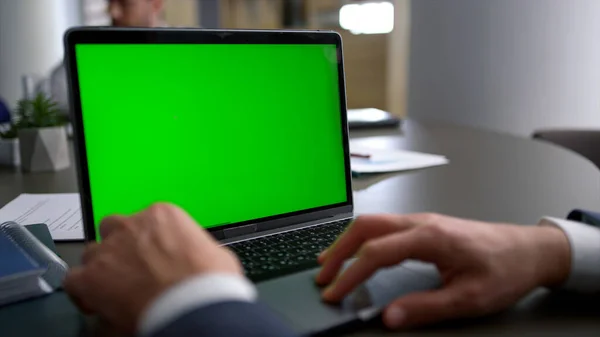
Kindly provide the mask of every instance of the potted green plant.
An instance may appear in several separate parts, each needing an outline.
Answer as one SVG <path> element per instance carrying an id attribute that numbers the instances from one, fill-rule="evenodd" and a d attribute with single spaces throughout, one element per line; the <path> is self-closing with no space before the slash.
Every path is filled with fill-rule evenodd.
<path id="1" fill-rule="evenodd" d="M 69 167 L 70 163 L 66 131 L 65 127 L 66 119 L 59 108 L 57 103 L 52 100 L 43 93 L 39 93 L 32 99 L 24 99 L 19 101 L 17 107 L 15 115 L 15 127 L 17 131 L 19 143 L 21 166 L 24 171 L 32 172 L 51 171 L 56 171 Z"/>
<path id="2" fill-rule="evenodd" d="M 17 128 L 12 123 L 7 131 L 0 132 L 0 166 L 7 166 L 16 167 L 20 165 L 20 159 L 19 144 L 17 136 Z"/>

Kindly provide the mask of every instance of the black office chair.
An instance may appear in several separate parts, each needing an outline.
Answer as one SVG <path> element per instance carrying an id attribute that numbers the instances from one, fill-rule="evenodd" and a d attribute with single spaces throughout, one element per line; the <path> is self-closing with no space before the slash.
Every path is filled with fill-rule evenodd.
<path id="1" fill-rule="evenodd" d="M 535 139 L 546 141 L 571 150 L 583 156 L 594 163 L 600 169 L 600 130 L 564 130 L 556 129 L 554 130 L 539 130 L 534 132 L 532 136 Z"/>

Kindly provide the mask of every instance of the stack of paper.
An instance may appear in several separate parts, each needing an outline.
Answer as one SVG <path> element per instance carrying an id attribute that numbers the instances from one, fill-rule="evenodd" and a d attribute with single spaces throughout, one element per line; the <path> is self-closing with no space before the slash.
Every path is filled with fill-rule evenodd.
<path id="1" fill-rule="evenodd" d="M 13 221 L 19 224 L 24 225 L 43 223 L 47 225 L 54 240 L 80 240 L 84 239 L 81 210 L 79 196 L 77 193 L 67 193 L 63 194 L 22 194 L 0 209 L 0 223 L 7 221 Z"/>
<path id="2" fill-rule="evenodd" d="M 351 168 L 353 173 L 357 174 L 394 172 L 419 169 L 447 164 L 449 161 L 445 156 L 400 150 L 386 150 L 374 149 L 350 143 L 350 150 L 353 155 L 351 158 Z"/>

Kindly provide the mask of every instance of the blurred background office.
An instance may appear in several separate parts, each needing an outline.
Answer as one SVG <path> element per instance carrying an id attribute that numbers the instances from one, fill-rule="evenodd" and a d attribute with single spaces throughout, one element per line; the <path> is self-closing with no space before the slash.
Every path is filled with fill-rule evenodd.
<path id="1" fill-rule="evenodd" d="M 161 25 L 176 27 L 234 28 L 307 28 L 334 29 L 343 34 L 347 75 L 348 104 L 350 108 L 373 107 L 391 111 L 400 116 L 405 115 L 405 70 L 408 23 L 408 0 L 375 2 L 335 0 L 104 0 L 0 0 L 0 94 L 10 106 L 14 106 L 18 99 L 22 98 L 27 85 L 36 86 L 38 90 L 49 90 L 51 74 L 63 60 L 62 35 L 68 27 L 76 25 L 110 25 L 115 22 L 114 16 L 128 10 L 138 9 L 156 1 L 162 4 L 160 14 Z M 22 82 L 25 75 L 30 76 L 29 84 Z M 54 97 L 60 101 L 62 97 Z"/>
<path id="2" fill-rule="evenodd" d="M 527 136 L 541 128 L 600 128 L 600 28 L 600 1 L 594 0 L 446 0 L 403 0 L 381 1 L 324 0 L 10 0 L 0 0 L 0 95 L 10 108 L 24 93 L 22 77 L 27 74 L 43 80 L 61 62 L 63 55 L 61 36 L 67 28 L 74 25 L 111 25 L 109 2 L 118 4 L 120 8 L 145 5 L 154 1 L 163 3 L 158 17 L 164 25 L 179 27 L 233 28 L 286 28 L 335 29 L 343 35 L 349 108 L 374 107 L 389 111 L 398 116 L 430 119 Z"/>

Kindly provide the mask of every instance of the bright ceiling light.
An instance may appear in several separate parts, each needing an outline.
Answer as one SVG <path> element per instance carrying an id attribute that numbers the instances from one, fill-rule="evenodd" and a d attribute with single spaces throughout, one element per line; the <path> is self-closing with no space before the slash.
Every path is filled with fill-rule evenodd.
<path id="1" fill-rule="evenodd" d="M 394 7 L 392 3 L 388 2 L 371 2 L 362 4 L 350 4 L 342 6 L 339 13 L 339 22 L 340 26 L 354 34 L 382 34 L 389 33 L 393 30 L 394 24 Z"/>

